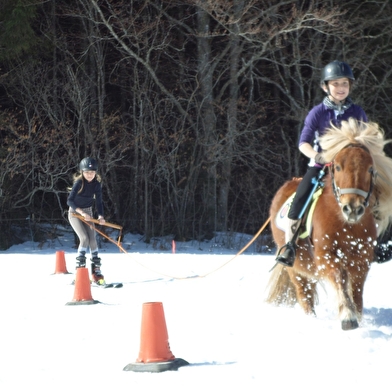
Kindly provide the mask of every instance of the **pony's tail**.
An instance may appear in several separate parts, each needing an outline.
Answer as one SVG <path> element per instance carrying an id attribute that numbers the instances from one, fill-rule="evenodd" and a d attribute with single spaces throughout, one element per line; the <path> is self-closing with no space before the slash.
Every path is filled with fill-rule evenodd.
<path id="1" fill-rule="evenodd" d="M 282 305 L 293 307 L 297 302 L 296 292 L 293 284 L 290 279 L 289 275 L 286 269 L 283 265 L 277 264 L 274 268 L 271 274 L 267 287 L 269 293 L 266 299 L 266 302 L 277 306 Z"/>

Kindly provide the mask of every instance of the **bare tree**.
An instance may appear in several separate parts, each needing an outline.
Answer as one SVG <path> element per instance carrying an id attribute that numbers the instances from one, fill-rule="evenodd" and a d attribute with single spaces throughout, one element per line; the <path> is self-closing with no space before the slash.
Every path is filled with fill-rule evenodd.
<path id="1" fill-rule="evenodd" d="M 42 219 L 58 218 L 65 207 L 66 190 L 79 160 L 87 154 L 99 158 L 108 215 L 131 230 L 145 233 L 147 241 L 155 235 L 173 234 L 179 239 L 211 237 L 216 230 L 255 231 L 268 216 L 269 203 L 276 189 L 289 177 L 303 175 L 307 163 L 296 147 L 306 113 L 324 97 L 319 82 L 320 71 L 325 64 L 337 58 L 349 62 L 357 79 L 353 93 L 355 101 L 363 106 L 371 119 L 381 123 L 390 134 L 390 46 L 392 5 L 387 1 L 349 1 L 321 0 L 314 1 L 206 0 L 148 0 L 141 2 L 117 0 L 57 1 L 28 4 L 32 7 L 24 10 L 24 19 L 31 29 L 31 37 L 12 51 L 6 44 L 2 44 L 0 78 L 3 109 L 0 126 L 1 204 L 0 223 L 9 216 L 34 214 Z M 12 20 L 12 8 L 20 5 L 7 1 L 6 15 Z M 0 24 L 4 36 L 11 31 Z"/>

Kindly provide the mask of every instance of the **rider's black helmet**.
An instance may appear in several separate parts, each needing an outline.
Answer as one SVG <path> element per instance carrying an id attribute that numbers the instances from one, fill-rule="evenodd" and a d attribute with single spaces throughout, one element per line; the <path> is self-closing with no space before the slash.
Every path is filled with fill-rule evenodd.
<path id="1" fill-rule="evenodd" d="M 322 84 L 325 84 L 327 81 L 334 80 L 341 78 L 347 78 L 351 81 L 355 81 L 351 67 L 346 63 L 341 61 L 335 60 L 325 66 L 322 72 L 321 81 Z"/>
<path id="2" fill-rule="evenodd" d="M 98 163 L 97 162 L 94 158 L 87 157 L 83 159 L 82 159 L 79 165 L 79 169 L 82 171 L 97 171 L 98 167 Z"/>

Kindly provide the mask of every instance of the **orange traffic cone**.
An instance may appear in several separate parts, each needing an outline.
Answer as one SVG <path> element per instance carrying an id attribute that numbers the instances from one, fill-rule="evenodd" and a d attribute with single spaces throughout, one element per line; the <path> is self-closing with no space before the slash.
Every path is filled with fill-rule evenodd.
<path id="1" fill-rule="evenodd" d="M 162 302 L 150 302 L 143 304 L 142 320 L 141 327 L 141 339 L 139 355 L 135 363 L 128 364 L 123 370 L 127 371 L 146 372 L 160 372 L 168 370 L 178 370 L 179 367 L 190 364 L 183 359 L 175 358 L 170 349 L 168 339 L 168 335 Z"/>
<path id="2" fill-rule="evenodd" d="M 56 251 L 56 263 L 55 270 L 54 274 L 69 274 L 66 267 L 64 251 L 60 250 L 62 251 Z"/>
<path id="3" fill-rule="evenodd" d="M 89 277 L 89 273 L 88 269 L 84 267 L 76 268 L 75 288 L 74 293 L 74 297 L 72 301 L 67 303 L 66 305 L 85 305 L 96 304 L 100 302 L 95 300 L 92 297 Z"/>

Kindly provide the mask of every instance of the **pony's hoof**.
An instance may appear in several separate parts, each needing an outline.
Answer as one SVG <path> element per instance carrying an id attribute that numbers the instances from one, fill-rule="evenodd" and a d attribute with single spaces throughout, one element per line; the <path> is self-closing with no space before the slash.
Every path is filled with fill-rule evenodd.
<path id="1" fill-rule="evenodd" d="M 343 330 L 351 330 L 355 329 L 359 327 L 358 321 L 356 320 L 344 320 L 343 322 L 342 320 L 341 326 Z"/>

